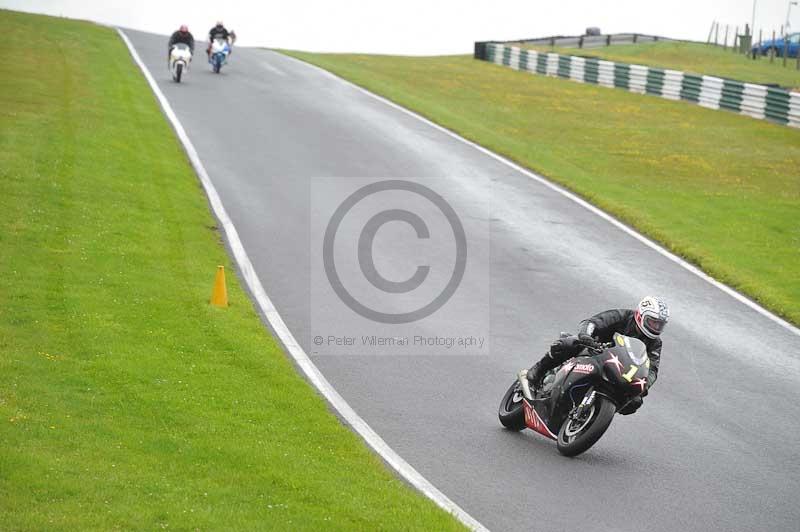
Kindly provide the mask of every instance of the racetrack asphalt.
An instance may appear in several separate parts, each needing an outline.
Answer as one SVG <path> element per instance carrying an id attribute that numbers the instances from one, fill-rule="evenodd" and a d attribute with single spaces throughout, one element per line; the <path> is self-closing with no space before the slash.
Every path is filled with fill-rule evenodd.
<path id="1" fill-rule="evenodd" d="M 455 502 L 490 529 L 581 530 L 798 530 L 800 477 L 796 446 L 800 431 L 800 337 L 738 301 L 570 199 L 492 157 L 318 69 L 273 51 L 238 48 L 219 76 L 204 64 L 203 44 L 182 84 L 173 83 L 166 68 L 166 36 L 125 30 L 190 136 L 238 232 L 263 286 L 292 332 L 331 384 L 394 450 Z M 346 195 L 367 182 L 407 178 L 430 186 L 449 202 L 464 222 L 470 254 L 466 276 L 453 298 L 427 320 L 398 329 L 374 323 L 374 332 L 417 330 L 425 336 L 488 333 L 488 347 L 481 354 L 459 355 L 450 351 L 359 349 L 333 345 L 325 354 L 312 338 L 369 332 L 368 321 L 345 305 L 333 292 L 322 268 L 320 229 Z M 609 430 L 593 448 L 573 460 L 558 455 L 554 443 L 528 431 L 517 434 L 501 428 L 496 406 L 518 369 L 532 365 L 559 331 L 574 331 L 580 319 L 603 309 L 631 306 L 649 292 L 665 296 L 673 314 L 665 335 L 660 376 L 641 410 L 633 416 L 616 416 Z M 424 257 L 436 282 L 436 270 L 453 271 L 450 246 L 392 247 L 391 241 L 416 238 L 403 224 L 391 222 L 375 233 L 376 269 L 392 280 L 407 279 Z M 354 243 L 336 255 L 336 267 L 347 284 L 364 270 Z M 372 210 L 422 204 L 396 196 L 372 199 Z M 364 298 L 371 288 L 363 283 L 352 290 Z M 386 307 L 403 308 L 413 297 Z M 353 235 L 343 229 L 336 243 Z"/>

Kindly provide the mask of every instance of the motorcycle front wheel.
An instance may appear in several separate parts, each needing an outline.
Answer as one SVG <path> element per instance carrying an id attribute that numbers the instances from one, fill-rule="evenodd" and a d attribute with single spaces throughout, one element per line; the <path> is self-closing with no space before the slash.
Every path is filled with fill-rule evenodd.
<path id="1" fill-rule="evenodd" d="M 508 429 L 519 431 L 525 428 L 525 425 L 522 392 L 518 381 L 515 381 L 508 390 L 503 397 L 500 404 L 498 413 L 501 424 Z"/>
<path id="2" fill-rule="evenodd" d="M 558 451 L 565 456 L 575 456 L 584 452 L 597 442 L 609 426 L 616 411 L 616 407 L 612 401 L 602 396 L 598 395 L 589 410 L 579 418 L 570 417 L 564 422 L 559 431 L 557 441 Z"/>

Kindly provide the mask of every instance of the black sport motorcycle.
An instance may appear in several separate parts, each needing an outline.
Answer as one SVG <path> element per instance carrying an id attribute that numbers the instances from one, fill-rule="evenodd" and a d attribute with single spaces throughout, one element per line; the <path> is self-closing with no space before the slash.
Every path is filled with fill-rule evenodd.
<path id="1" fill-rule="evenodd" d="M 645 344 L 636 338 L 615 334 L 611 343 L 584 347 L 578 355 L 547 374 L 540 389 L 533 393 L 529 385 L 526 369 L 519 372 L 518 378 L 504 395 L 499 408 L 499 419 L 504 426 L 513 430 L 522 430 L 527 427 L 549 438 L 556 440 L 558 451 L 565 456 L 575 456 L 587 450 L 602 436 L 609 426 L 615 413 L 623 411 L 638 397 L 645 393 L 650 363 Z"/>

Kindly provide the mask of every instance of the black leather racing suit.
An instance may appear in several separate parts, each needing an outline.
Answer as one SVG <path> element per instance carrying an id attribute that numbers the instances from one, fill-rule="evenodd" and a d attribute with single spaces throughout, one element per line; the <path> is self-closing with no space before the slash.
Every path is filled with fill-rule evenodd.
<path id="1" fill-rule="evenodd" d="M 643 334 L 639 329 L 634 318 L 635 311 L 630 309 L 614 309 L 599 313 L 581 322 L 578 334 L 587 334 L 604 343 L 611 342 L 615 333 L 639 339 L 646 345 L 650 364 L 648 378 L 648 388 L 652 386 L 657 379 L 660 361 L 662 342 L 660 338 L 651 339 Z"/>
<path id="2" fill-rule="evenodd" d="M 172 49 L 172 46 L 176 44 L 181 43 L 187 44 L 192 52 L 194 52 L 194 38 L 190 32 L 185 32 L 175 31 L 171 36 L 168 43 L 168 48 Z"/>
<path id="3" fill-rule="evenodd" d="M 634 398 L 626 407 L 619 411 L 623 414 L 630 414 L 636 411 L 642 404 L 641 397 L 647 395 L 647 391 L 656 382 L 660 361 L 662 342 L 660 338 L 651 339 L 642 333 L 635 322 L 635 311 L 630 309 L 612 309 L 600 313 L 580 322 L 578 336 L 566 336 L 552 343 L 548 352 L 528 371 L 528 378 L 534 386 L 538 386 L 547 371 L 554 369 L 567 360 L 579 354 L 583 347 L 579 340 L 580 335 L 587 334 L 600 342 L 607 343 L 612 341 L 614 333 L 619 333 L 623 335 L 640 339 L 645 344 L 650 362 L 647 384 L 647 388 L 642 396 Z"/>
<path id="4" fill-rule="evenodd" d="M 209 42 L 213 42 L 214 39 L 219 38 L 223 39 L 227 41 L 230 35 L 229 31 L 223 26 L 217 25 L 209 30 Z"/>

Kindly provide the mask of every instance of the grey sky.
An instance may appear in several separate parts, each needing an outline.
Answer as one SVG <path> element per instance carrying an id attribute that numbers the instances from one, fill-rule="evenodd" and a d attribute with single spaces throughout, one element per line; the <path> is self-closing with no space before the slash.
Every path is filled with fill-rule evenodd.
<path id="1" fill-rule="evenodd" d="M 477 1 L 433 0 L 373 1 L 361 0 L 306 0 L 299 2 L 274 1 L 248 2 L 240 0 L 217 1 L 197 0 L 188 1 L 140 0 L 133 2 L 90 0 L 0 0 L 0 7 L 86 19 L 167 34 L 186 22 L 196 36 L 203 36 L 218 18 L 240 35 L 240 44 L 320 51 L 349 51 L 403 54 L 441 54 L 470 52 L 474 40 L 507 39 L 558 34 L 579 34 L 588 26 L 598 26 L 605 32 L 636 32 L 705 41 L 713 19 L 725 24 L 742 26 L 752 18 L 753 0 L 563 0 L 559 2 L 535 0 Z M 756 29 L 779 30 L 786 17 L 788 0 L 757 0 Z M 800 31 L 800 7 L 792 7 L 792 23 Z"/>

